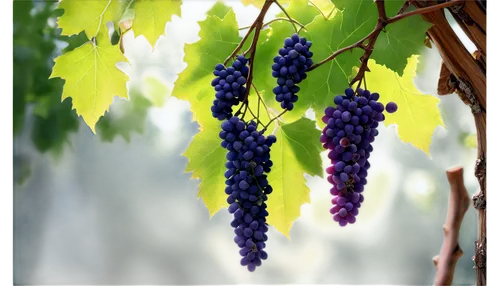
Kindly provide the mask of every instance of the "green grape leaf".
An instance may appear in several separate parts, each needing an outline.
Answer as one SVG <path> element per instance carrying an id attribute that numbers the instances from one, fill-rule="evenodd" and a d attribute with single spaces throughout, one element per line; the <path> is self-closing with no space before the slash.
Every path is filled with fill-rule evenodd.
<path id="1" fill-rule="evenodd" d="M 230 7 L 226 6 L 223 2 L 217 1 L 214 5 L 206 14 L 209 16 L 216 16 L 221 19 L 223 19 L 228 12 L 230 11 Z"/>
<path id="2" fill-rule="evenodd" d="M 69 142 L 69 133 L 78 131 L 79 123 L 76 113 L 71 108 L 71 99 L 66 99 L 61 104 L 60 97 L 55 93 L 51 93 L 40 97 L 35 104 L 35 109 L 45 109 L 43 116 L 40 116 L 35 114 L 33 128 L 31 131 L 31 138 L 37 150 L 43 153 L 50 150 L 54 156 L 58 157 L 62 154 L 63 148 L 65 143 Z"/>
<path id="3" fill-rule="evenodd" d="M 267 105 L 275 110 L 279 113 L 282 109 L 279 103 L 275 100 L 275 96 L 272 90 L 277 84 L 276 79 L 271 76 L 273 61 L 274 56 L 278 55 L 279 49 L 283 47 L 285 38 L 290 36 L 295 33 L 293 26 L 290 22 L 282 20 L 272 23 L 269 30 L 263 30 L 259 38 L 259 44 L 257 48 L 254 63 L 254 76 L 253 83 L 261 90 L 267 91 L 265 94 L 264 99 Z M 287 9 L 290 16 L 305 25 L 311 22 L 319 13 L 313 6 L 309 5 L 307 0 L 298 0 L 292 2 Z M 284 114 L 283 119 L 290 122 L 297 120 L 304 114 L 308 107 L 305 105 L 294 107 L 293 112 L 288 112 Z M 305 93 L 299 92 L 299 102 L 301 99 L 301 95 L 305 95 Z M 277 17 L 286 17 L 282 12 Z"/>
<path id="4" fill-rule="evenodd" d="M 156 42 L 161 35 L 165 35 L 165 26 L 174 14 L 180 16 L 181 14 L 181 7 L 182 1 L 162 0 L 136 0 L 135 5 L 135 17 L 133 21 L 132 28 L 136 37 L 142 34 L 146 38 L 153 48 L 154 48 Z"/>
<path id="5" fill-rule="evenodd" d="M 156 72 L 147 72 L 142 75 L 141 79 L 142 91 L 145 97 L 149 99 L 155 108 L 159 108 L 164 106 L 167 99 L 169 99 L 172 94 L 172 86 L 162 78 L 160 74 Z"/>
<path id="6" fill-rule="evenodd" d="M 227 207 L 227 196 L 224 191 L 226 186 L 224 176 L 227 150 L 220 146 L 221 140 L 219 136 L 221 122 L 212 117 L 210 107 L 214 99 L 214 91 L 210 83 L 214 77 L 212 73 L 215 65 L 224 61 L 226 57 L 230 55 L 241 39 L 238 35 L 237 25 L 234 13 L 231 9 L 223 19 L 213 16 L 208 16 L 206 20 L 200 22 L 200 41 L 186 45 L 185 50 L 186 55 L 184 60 L 188 65 L 186 69 L 180 73 L 175 85 L 172 95 L 184 100 L 189 100 L 194 118 L 200 126 L 200 132 L 194 136 L 193 140 L 184 154 L 189 160 L 185 172 L 192 172 L 192 178 L 201 179 L 198 196 L 203 200 L 212 217 L 221 208 Z M 297 174 L 303 178 L 303 172 L 307 172 L 313 175 L 322 175 L 321 162 L 319 155 L 321 146 L 319 142 L 320 131 L 316 129 L 313 121 L 306 119 L 302 119 L 296 122 L 282 125 L 278 134 L 283 142 L 279 143 L 275 149 L 280 149 L 284 152 L 271 151 L 271 157 L 276 156 L 286 157 L 287 164 L 297 167 Z M 300 205 L 308 201 L 309 197 L 300 196 L 296 199 L 290 198 L 288 193 L 282 190 L 283 179 L 277 176 L 277 185 L 273 187 L 273 193 L 286 195 L 286 203 L 280 206 L 278 201 L 274 203 L 276 211 L 275 219 L 277 229 L 287 235 L 293 222 L 300 213 Z M 245 114 L 245 119 L 250 120 L 255 114 L 265 125 L 269 120 L 263 105 L 258 109 L 259 99 L 252 87 L 249 96 L 249 108 Z M 305 180 L 295 180 L 303 185 L 299 188 L 303 194 L 306 188 Z M 273 131 L 273 123 L 266 131 L 267 136 Z M 260 91 L 261 96 L 265 96 L 265 92 Z M 219 33 L 211 33 L 215 29 Z"/>
<path id="7" fill-rule="evenodd" d="M 419 16 L 413 16 L 388 25 L 380 35 L 375 43 L 374 50 L 370 58 L 375 60 L 380 64 L 385 65 L 402 76 L 406 64 L 406 59 L 415 54 L 420 54 L 425 46 L 424 43 L 426 35 L 425 32 L 432 25 L 425 21 Z M 358 41 L 368 34 L 375 28 L 378 17 L 377 8 L 374 1 L 356 0 L 333 0 L 334 3 L 344 17 L 342 32 L 344 37 L 347 35 Z M 386 13 L 389 16 L 395 16 L 404 3 L 404 0 L 385 1 Z"/>
<path id="8" fill-rule="evenodd" d="M 52 73 L 49 78 L 59 77 L 66 80 L 63 90 L 62 97 L 63 100 L 68 97 L 72 97 L 73 107 L 95 134 L 95 125 L 100 117 L 102 116 L 112 102 L 114 96 L 128 98 L 126 83 L 129 79 L 128 75 L 119 70 L 115 65 L 119 62 L 129 62 L 121 52 L 118 45 L 112 46 L 106 34 L 100 33 L 97 38 L 95 43 L 90 41 L 79 47 L 56 58 Z"/>
<path id="9" fill-rule="evenodd" d="M 223 19 L 213 16 L 209 16 L 204 20 L 199 22 L 201 28 L 199 35 L 201 39 L 197 42 L 185 45 L 185 56 L 184 60 L 187 64 L 187 68 L 180 73 L 171 95 L 181 99 L 190 101 L 194 119 L 200 126 L 200 132 L 195 135 L 184 155 L 189 161 L 185 171 L 192 172 L 192 177 L 201 179 L 198 196 L 202 198 L 211 216 L 222 208 L 227 206 L 225 190 L 225 174 L 226 150 L 220 146 L 221 140 L 218 135 L 221 122 L 212 117 L 210 107 L 214 99 L 214 93 L 213 88 L 210 84 L 214 77 L 212 73 L 216 64 L 224 61 L 236 47 L 241 39 L 238 34 L 238 26 L 232 8 Z"/>
<path id="10" fill-rule="evenodd" d="M 318 124 L 323 124 L 320 118 L 324 112 L 325 108 L 333 104 L 333 96 L 343 93 L 348 86 L 351 73 L 353 67 L 359 65 L 359 58 L 362 54 L 362 50 L 355 50 L 341 54 L 334 59 L 326 63 L 312 71 L 308 72 L 308 76 L 300 85 L 299 100 L 296 104 L 298 109 L 312 107 L 316 115 Z M 353 19 L 346 19 L 342 13 L 337 13 L 335 16 L 327 20 L 321 16 L 316 17 L 313 22 L 307 25 L 308 33 L 304 36 L 313 43 L 311 50 L 313 53 L 313 61 L 318 62 L 326 58 L 338 49 L 356 42 L 356 26 L 349 24 Z"/>
<path id="11" fill-rule="evenodd" d="M 213 100 L 209 97 L 205 97 L 199 104 L 204 104 L 205 109 L 198 112 L 197 120 L 200 125 L 200 132 L 194 136 L 188 148 L 183 155 L 189 159 L 185 172 L 192 172 L 192 179 L 200 178 L 201 180 L 199 187 L 198 197 L 202 199 L 206 206 L 211 217 L 222 208 L 227 206 L 227 196 L 224 191 L 226 186 L 224 174 L 225 170 L 226 155 L 227 151 L 220 145 L 221 141 L 218 135 L 221 122 L 215 119 L 211 115 L 210 107 Z"/>
<path id="12" fill-rule="evenodd" d="M 208 14 L 206 19 L 199 21 L 200 28 L 198 32 L 199 39 L 196 42 L 184 44 L 184 56 L 183 60 L 186 64 L 186 68 L 179 72 L 172 91 L 173 96 L 181 100 L 190 102 L 190 109 L 193 114 L 193 121 L 197 121 L 201 128 L 207 122 L 213 121 L 210 110 L 210 106 L 214 98 L 214 93 L 213 88 L 210 83 L 214 77 L 212 73 L 216 64 L 222 62 L 231 54 L 238 44 L 241 38 L 238 29 L 238 23 L 236 19 L 236 14 L 232 9 L 222 18 Z M 219 4 L 215 4 L 218 6 L 211 9 L 211 13 L 216 13 L 221 14 L 221 10 L 226 11 L 225 5 Z"/>
<path id="13" fill-rule="evenodd" d="M 268 197 L 268 203 L 267 201 L 269 216 L 267 221 L 287 237 L 294 221 L 300 217 L 300 207 L 305 203 L 310 203 L 309 188 L 305 185 L 306 181 L 304 173 L 312 175 L 322 176 L 323 172 L 320 154 L 322 147 L 319 141 L 321 131 L 316 128 L 315 122 L 309 119 L 303 117 L 297 121 L 287 124 L 280 125 L 276 133 L 277 142 L 271 146 L 271 158 L 273 165 L 268 176 L 269 184 L 273 187 L 273 191 Z"/>
<path id="14" fill-rule="evenodd" d="M 262 8 L 266 0 L 241 0 L 241 1 L 245 6 L 252 5 L 260 9 Z M 279 0 L 280 4 L 286 4 L 290 2 L 290 0 L 282 0 L 284 1 Z"/>
<path id="15" fill-rule="evenodd" d="M 398 106 L 398 110 L 391 114 L 386 112 L 384 124 L 387 126 L 391 124 L 397 124 L 397 131 L 400 139 L 406 143 L 410 143 L 430 156 L 429 149 L 432 136 L 436 127 L 440 125 L 444 126 L 437 104 L 440 100 L 434 96 L 422 94 L 414 85 L 413 79 L 416 75 L 416 69 L 418 61 L 418 56 L 412 56 L 409 60 L 402 77 L 395 72 L 383 66 L 379 65 L 373 60 L 369 60 L 368 66 L 371 71 L 365 73 L 367 85 L 371 91 L 380 93 L 380 97 L 379 101 L 385 105 L 391 101 L 395 102 Z"/>
<path id="16" fill-rule="evenodd" d="M 85 31 L 88 39 L 97 36 L 98 32 L 105 29 L 106 23 L 110 21 L 117 24 L 121 17 L 123 12 L 122 0 L 94 1 L 68 0 L 63 0 L 58 7 L 58 9 L 64 9 L 64 14 L 58 18 L 58 25 L 62 30 L 61 35 L 65 35 L 70 36 Z"/>
<path id="17" fill-rule="evenodd" d="M 114 103 L 106 114 L 100 118 L 96 125 L 99 134 L 102 141 L 107 142 L 112 142 L 116 136 L 121 136 L 128 142 L 130 142 L 133 131 L 141 135 L 143 133 L 149 108 L 152 106 L 152 102 L 138 91 L 131 88 L 130 93 L 130 101 L 122 101 Z"/>

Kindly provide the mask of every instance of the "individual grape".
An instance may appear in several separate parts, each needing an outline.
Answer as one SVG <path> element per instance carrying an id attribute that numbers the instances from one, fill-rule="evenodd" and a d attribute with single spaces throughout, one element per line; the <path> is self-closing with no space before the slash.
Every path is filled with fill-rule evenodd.
<path id="1" fill-rule="evenodd" d="M 229 205 L 228 210 L 234 217 L 230 225 L 234 228 L 235 237 L 234 241 L 240 247 L 241 265 L 246 266 L 249 271 L 254 271 L 268 256 L 264 250 L 268 227 L 266 221 L 268 215 L 266 201 L 268 195 L 273 191 L 267 180 L 267 175 L 272 165 L 270 158 L 270 148 L 277 138 L 273 135 L 266 137 L 256 130 L 258 125 L 252 121 L 247 124 L 237 117 L 233 116 L 222 123 L 219 137 L 224 140 L 220 144 L 228 150 L 225 176 L 227 186 L 225 191 L 228 196 L 227 201 Z"/>
<path id="2" fill-rule="evenodd" d="M 279 50 L 279 55 L 274 58 L 274 63 L 272 66 L 272 76 L 277 78 L 277 85 L 273 90 L 276 99 L 280 104 L 283 109 L 292 110 L 294 106 L 294 104 L 298 99 L 297 93 L 301 90 L 297 85 L 298 84 L 307 77 L 306 71 L 313 63 L 311 58 L 313 53 L 309 50 L 313 43 L 304 38 L 300 38 L 298 34 L 294 34 L 290 37 L 285 39 L 284 43 L 284 47 Z"/>
<path id="3" fill-rule="evenodd" d="M 389 104 L 388 102 L 385 108 L 388 113 L 392 113 L 396 111 L 397 111 L 398 106 L 397 105 L 397 104 L 393 102 L 389 102 Z"/>
<path id="4" fill-rule="evenodd" d="M 345 90 L 344 95 L 338 95 L 333 98 L 334 106 L 330 106 L 325 109 L 325 115 L 321 118 L 327 125 L 323 130 L 320 140 L 324 148 L 330 150 L 328 156 L 331 161 L 332 165 L 327 168 L 328 180 L 333 186 L 329 192 L 334 196 L 332 202 L 333 206 L 330 210 L 334 220 L 341 226 L 354 223 L 364 197 L 360 194 L 364 191 L 364 186 L 367 182 L 368 170 L 370 166 L 368 159 L 373 149 L 371 143 L 379 133 L 377 129 L 380 122 L 385 119 L 383 111 L 391 112 L 395 107 L 390 103 L 386 107 L 378 101 L 381 95 L 359 88 L 355 91 L 350 87 Z"/>
<path id="5" fill-rule="evenodd" d="M 216 77 L 211 84 L 214 88 L 216 93 L 215 96 L 216 98 L 213 102 L 211 109 L 213 117 L 222 120 L 228 119 L 232 117 L 232 107 L 243 101 L 246 90 L 245 86 L 249 70 L 246 65 L 249 60 L 242 55 L 239 55 L 233 63 L 231 67 L 226 68 L 223 64 L 218 64 L 216 65 L 213 73 Z"/>

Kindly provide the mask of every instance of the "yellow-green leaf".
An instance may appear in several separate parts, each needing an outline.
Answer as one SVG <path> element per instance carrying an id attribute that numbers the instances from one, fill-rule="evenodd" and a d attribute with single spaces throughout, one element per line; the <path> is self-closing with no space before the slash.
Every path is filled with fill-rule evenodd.
<path id="1" fill-rule="evenodd" d="M 147 99 L 153 103 L 153 106 L 159 108 L 164 106 L 167 99 L 169 99 L 172 94 L 172 86 L 161 77 L 161 75 L 156 72 L 147 72 L 143 74 L 141 79 L 142 91 Z"/>
<path id="2" fill-rule="evenodd" d="M 185 172 L 192 172 L 192 179 L 201 179 L 198 195 L 204 202 L 211 216 L 222 208 L 227 206 L 225 190 L 225 179 L 224 175 L 227 150 L 220 146 L 221 140 L 218 135 L 221 129 L 221 122 L 212 117 L 210 108 L 215 97 L 215 93 L 211 83 L 214 77 L 212 73 L 216 64 L 222 62 L 234 49 L 240 40 L 235 14 L 231 9 L 222 20 L 216 16 L 209 16 L 204 20 L 199 22 L 201 29 L 199 35 L 201 39 L 197 42 L 185 45 L 185 56 L 184 60 L 188 65 L 186 69 L 180 73 L 171 95 L 181 99 L 190 101 L 194 119 L 200 126 L 200 132 L 194 136 L 193 140 L 184 154 L 189 160 Z"/>
<path id="3" fill-rule="evenodd" d="M 190 100 L 191 103 L 198 105 L 197 101 L 201 100 L 201 97 L 209 96 L 213 101 L 215 98 L 213 89 L 210 84 L 214 77 L 212 73 L 216 64 L 224 61 L 236 47 L 241 39 L 238 34 L 238 27 L 234 11 L 231 9 L 222 20 L 216 16 L 208 16 L 204 21 L 200 21 L 199 24 L 201 29 L 199 33 L 200 40 L 194 44 L 185 44 L 185 56 L 184 60 L 187 64 L 186 69 L 181 72 L 178 79 L 176 80 L 174 89 L 172 95 L 183 100 Z M 195 92 L 198 90 L 192 85 L 200 83 L 199 89 L 205 86 L 209 88 L 206 93 Z M 211 108 L 208 106 L 200 106 L 200 108 Z M 193 108 L 192 104 L 192 112 L 197 113 Z"/>
<path id="4" fill-rule="evenodd" d="M 296 104 L 296 108 L 300 109 L 312 107 L 315 113 L 318 125 L 322 126 L 323 124 L 321 117 L 326 107 L 333 105 L 333 98 L 339 94 L 343 94 L 344 90 L 348 87 L 350 73 L 353 67 L 359 65 L 359 59 L 362 54 L 362 50 L 356 49 L 351 52 L 343 53 L 331 61 L 327 62 L 315 70 L 308 72 L 308 77 L 300 85 L 299 99 Z M 313 43 L 311 50 L 314 54 L 312 60 L 317 63 L 331 55 L 334 51 L 354 43 L 357 39 L 357 29 L 366 29 L 366 22 L 362 21 L 355 24 L 355 19 L 344 17 L 344 13 L 337 13 L 332 17 L 327 20 L 321 16 L 317 16 L 307 27 L 308 31 L 304 36 Z"/>
<path id="5" fill-rule="evenodd" d="M 123 2 L 120 0 L 82 1 L 83 0 L 63 0 L 58 7 L 60 9 L 64 9 L 64 14 L 58 18 L 58 25 L 62 30 L 61 35 L 65 35 L 70 36 L 84 31 L 89 39 L 98 35 L 98 31 L 105 29 L 105 26 L 108 21 L 113 21 L 116 25 L 122 16 Z"/>
<path id="6" fill-rule="evenodd" d="M 165 35 L 165 26 L 174 14 L 180 16 L 181 14 L 181 8 L 182 0 L 136 0 L 135 7 L 135 19 L 134 17 L 132 28 L 134 32 L 135 36 L 144 35 L 153 48 L 154 48 L 156 42 L 161 35 Z"/>
<path id="7" fill-rule="evenodd" d="M 292 123 L 281 125 L 276 134 L 277 142 L 271 146 L 271 158 L 273 165 L 268 176 L 269 184 L 273 187 L 273 191 L 268 197 L 268 208 L 269 216 L 267 220 L 269 224 L 273 226 L 287 237 L 294 221 L 300 217 L 300 207 L 306 203 L 310 203 L 309 188 L 305 185 L 306 181 L 304 173 L 321 176 L 323 174 L 320 155 L 321 150 L 321 146 L 319 142 L 320 130 L 316 129 L 315 122 L 309 119 L 303 117 Z"/>
<path id="8" fill-rule="evenodd" d="M 202 180 L 198 185 L 198 192 L 197 199 L 201 199 L 205 205 L 211 218 L 220 210 L 228 206 L 226 193 L 223 191 L 226 187 L 226 178 L 224 177 L 226 158 L 226 150 L 219 145 L 221 141 L 218 135 L 220 131 L 220 122 L 214 120 L 211 124 L 201 129 L 193 138 L 186 151 L 181 155 L 189 159 L 186 168 L 185 173 L 191 173 L 191 180 Z"/>
<path id="9" fill-rule="evenodd" d="M 128 62 L 126 58 L 121 52 L 118 45 L 112 46 L 106 34 L 100 33 L 95 43 L 90 41 L 79 47 L 56 58 L 52 73 L 49 78 L 59 77 L 66 80 L 63 90 L 62 99 L 72 97 L 73 108 L 76 109 L 77 114 L 82 116 L 84 120 L 95 134 L 95 125 L 99 118 L 108 110 L 109 106 L 112 102 L 114 95 L 128 99 L 126 83 L 129 79 L 128 75 L 119 70 L 115 65 L 119 62 Z"/>
<path id="10" fill-rule="evenodd" d="M 439 110 L 437 106 L 439 99 L 431 95 L 422 94 L 415 86 L 413 80 L 416 75 L 416 69 L 418 61 L 418 56 L 414 55 L 408 59 L 408 62 L 401 77 L 395 72 L 375 63 L 374 59 L 369 61 L 368 65 L 371 72 L 365 73 L 367 85 L 372 92 L 377 92 L 381 95 L 379 101 L 385 105 L 391 101 L 395 102 L 398 106 L 398 110 L 394 113 L 385 113 L 386 118 L 384 122 L 386 126 L 393 124 L 397 124 L 397 129 L 399 137 L 403 142 L 409 143 L 422 150 L 429 155 L 429 149 L 433 133 L 435 128 L 440 125 L 444 126 Z"/>

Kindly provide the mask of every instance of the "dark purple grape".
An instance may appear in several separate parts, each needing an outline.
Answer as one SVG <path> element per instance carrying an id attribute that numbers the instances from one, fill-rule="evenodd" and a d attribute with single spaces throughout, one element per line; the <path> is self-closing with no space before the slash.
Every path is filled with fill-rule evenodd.
<path id="1" fill-rule="evenodd" d="M 397 104 L 393 102 L 388 102 L 385 108 L 385 110 L 389 113 L 395 113 L 393 112 L 397 111 L 397 107 L 398 108 Z"/>

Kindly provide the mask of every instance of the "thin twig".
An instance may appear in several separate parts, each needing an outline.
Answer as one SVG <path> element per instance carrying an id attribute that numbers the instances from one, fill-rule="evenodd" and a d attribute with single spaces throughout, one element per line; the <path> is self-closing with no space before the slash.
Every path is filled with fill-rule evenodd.
<path id="1" fill-rule="evenodd" d="M 271 1 L 274 2 L 283 12 L 291 21 L 292 19 L 288 13 L 284 8 L 278 1 L 274 0 Z M 298 33 L 298 30 L 296 26 L 294 24 L 294 28 L 297 33 Z"/>
<path id="2" fill-rule="evenodd" d="M 255 28 L 256 22 L 254 22 L 247 32 L 247 33 L 244 37 L 240 42 L 233 52 L 227 57 L 223 63 L 224 66 L 226 66 L 230 59 L 234 57 L 242 47 L 253 30 Z"/>
<path id="3" fill-rule="evenodd" d="M 288 109 L 286 109 L 283 111 L 275 117 L 270 120 L 267 125 L 265 125 L 263 130 L 261 131 L 264 132 L 265 132 L 271 123 L 280 117 L 288 111 Z"/>
<path id="4" fill-rule="evenodd" d="M 256 119 L 257 123 L 258 124 L 262 125 L 263 127 L 264 125 L 256 115 L 255 117 L 255 115 L 251 109 L 252 108 L 248 107 L 248 110 L 253 117 L 253 119 Z"/>
<path id="5" fill-rule="evenodd" d="M 415 15 L 420 15 L 424 14 L 449 7 L 465 3 L 466 0 L 450 0 L 452 1 L 445 2 L 440 4 L 434 5 L 428 7 L 422 8 L 417 9 L 409 12 L 394 16 L 395 17 L 388 18 L 388 24 L 393 23 L 408 17 Z"/>
<path id="6" fill-rule="evenodd" d="M 401 15 L 410 5 L 411 0 L 406 0 L 402 7 L 401 8 L 398 12 L 397 15 Z"/>
<path id="7" fill-rule="evenodd" d="M 268 26 L 272 23 L 278 21 L 287 21 L 291 23 L 294 23 L 298 25 L 302 28 L 307 30 L 306 27 L 299 22 L 294 19 L 281 17 L 280 17 L 273 19 L 263 24 L 262 27 L 264 27 Z M 239 30 L 242 30 L 250 28 L 252 26 L 247 26 L 239 28 Z"/>
<path id="8" fill-rule="evenodd" d="M 269 119 L 271 119 L 271 117 L 269 113 L 268 108 L 266 104 L 260 94 L 258 90 L 254 84 L 252 82 L 252 85 L 257 95 L 264 106 Z"/>

